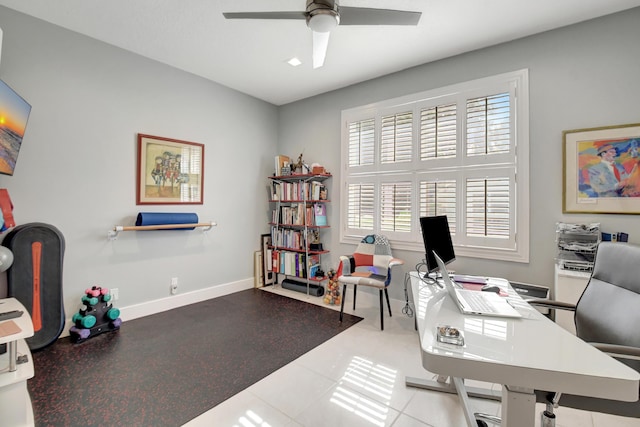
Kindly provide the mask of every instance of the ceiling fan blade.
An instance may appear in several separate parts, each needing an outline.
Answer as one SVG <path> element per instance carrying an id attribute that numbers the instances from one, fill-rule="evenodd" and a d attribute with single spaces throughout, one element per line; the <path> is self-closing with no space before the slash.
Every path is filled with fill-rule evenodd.
<path id="1" fill-rule="evenodd" d="M 339 8 L 340 18 L 340 25 L 417 25 L 421 17 L 422 12 L 381 9 L 350 7 L 341 7 Z"/>
<path id="2" fill-rule="evenodd" d="M 280 12 L 235 12 L 223 13 L 223 16 L 227 19 L 306 19 L 306 12 L 301 11 L 299 12 L 289 12 L 284 11 Z"/>
<path id="3" fill-rule="evenodd" d="M 323 66 L 327 51 L 330 34 L 330 32 L 317 32 L 313 31 L 313 68 L 315 69 Z"/>

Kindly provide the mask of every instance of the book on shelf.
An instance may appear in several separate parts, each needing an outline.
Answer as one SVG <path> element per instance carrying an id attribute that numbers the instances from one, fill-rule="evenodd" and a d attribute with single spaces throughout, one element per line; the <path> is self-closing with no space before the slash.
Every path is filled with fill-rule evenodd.
<path id="1" fill-rule="evenodd" d="M 269 271 L 275 273 L 282 274 L 294 277 L 306 278 L 309 271 L 309 278 L 314 278 L 319 268 L 320 270 L 320 259 L 319 255 L 311 254 L 308 255 L 300 252 L 291 252 L 285 249 L 283 250 L 272 250 L 270 255 L 272 260 L 272 264 Z"/>
<path id="2" fill-rule="evenodd" d="M 327 191 L 326 186 L 322 183 L 320 182 L 314 181 L 312 182 L 311 183 L 311 198 L 314 200 L 327 200 Z"/>
<path id="3" fill-rule="evenodd" d="M 305 204 L 301 203 L 300 203 L 296 205 L 296 209 L 294 225 L 304 225 L 305 217 L 305 212 L 306 208 Z"/>
<path id="4" fill-rule="evenodd" d="M 309 276 L 310 278 L 314 278 L 320 268 L 320 264 L 315 264 L 309 267 Z"/>
<path id="5" fill-rule="evenodd" d="M 282 196 L 282 188 L 281 183 L 276 181 L 272 181 L 271 184 L 271 200 L 281 200 Z"/>
<path id="6" fill-rule="evenodd" d="M 327 188 L 323 183 L 316 181 L 307 182 L 297 181 L 282 181 L 275 179 L 270 184 L 271 199 L 277 201 L 302 201 L 327 200 Z"/>
<path id="7" fill-rule="evenodd" d="M 308 263 L 309 278 L 313 278 L 315 277 L 317 272 L 320 268 L 320 256 L 318 255 L 309 255 Z"/>
<path id="8" fill-rule="evenodd" d="M 326 205 L 323 203 L 315 203 L 314 206 L 314 211 L 315 225 L 318 226 L 326 226 L 327 224 L 327 220 Z"/>
<path id="9" fill-rule="evenodd" d="M 328 200 L 328 194 L 327 187 L 323 185 L 322 185 L 319 192 L 319 200 Z"/>
<path id="10" fill-rule="evenodd" d="M 283 170 L 283 168 L 290 167 L 291 161 L 290 157 L 285 155 L 276 155 L 275 158 L 275 175 L 278 176 L 284 175 Z"/>
<path id="11" fill-rule="evenodd" d="M 306 206 L 305 209 L 305 224 L 308 225 L 314 225 L 314 218 L 313 207 L 311 206 Z"/>
<path id="12" fill-rule="evenodd" d="M 308 240 L 308 235 L 311 231 L 302 229 L 303 230 L 284 228 L 279 228 L 276 226 L 272 226 L 271 229 L 272 242 L 274 247 L 280 248 L 284 248 L 299 251 L 304 250 Z"/>
<path id="13" fill-rule="evenodd" d="M 280 271 L 280 262 L 279 258 L 280 252 L 276 250 L 272 250 L 272 266 L 271 271 L 275 273 L 279 273 Z"/>
<path id="14" fill-rule="evenodd" d="M 266 255 L 265 255 L 267 260 L 271 260 L 271 262 L 264 263 L 267 265 L 267 272 L 272 272 L 273 270 L 273 250 L 271 249 L 267 249 L 266 251 Z"/>

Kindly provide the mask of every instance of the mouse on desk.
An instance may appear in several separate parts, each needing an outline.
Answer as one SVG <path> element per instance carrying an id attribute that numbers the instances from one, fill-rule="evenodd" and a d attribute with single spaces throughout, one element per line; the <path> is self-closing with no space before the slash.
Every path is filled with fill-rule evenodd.
<path id="1" fill-rule="evenodd" d="M 488 284 L 481 288 L 482 291 L 492 292 L 499 293 L 500 291 L 500 287 L 496 285 L 492 285 Z"/>

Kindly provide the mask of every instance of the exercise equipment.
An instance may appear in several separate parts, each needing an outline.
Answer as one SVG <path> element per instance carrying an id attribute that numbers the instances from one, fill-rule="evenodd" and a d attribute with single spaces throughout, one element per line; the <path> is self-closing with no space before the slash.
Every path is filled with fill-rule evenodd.
<path id="1" fill-rule="evenodd" d="M 282 281 L 281 285 L 283 288 L 303 293 L 307 293 L 307 288 L 310 295 L 319 297 L 324 295 L 325 290 L 323 286 L 311 283 L 308 285 L 308 289 L 306 283 L 298 282 L 290 279 L 286 279 Z"/>
<path id="2" fill-rule="evenodd" d="M 28 223 L 16 227 L 8 232 L 2 244 L 13 252 L 14 258 L 12 266 L 7 270 L 8 296 L 14 297 L 26 307 L 32 320 L 34 328 L 34 336 L 25 339 L 29 347 L 33 351 L 46 347 L 55 341 L 61 335 L 65 322 L 65 317 L 62 287 L 62 270 L 65 245 L 64 237 L 57 228 L 51 225 L 42 223 Z"/>
<path id="3" fill-rule="evenodd" d="M 97 286 L 85 290 L 85 294 L 81 299 L 83 306 L 72 318 L 74 325 L 70 329 L 70 336 L 73 343 L 80 343 L 101 333 L 115 331 L 119 329 L 122 322 L 119 316 L 121 311 L 108 303 L 112 299 L 108 289 Z"/>

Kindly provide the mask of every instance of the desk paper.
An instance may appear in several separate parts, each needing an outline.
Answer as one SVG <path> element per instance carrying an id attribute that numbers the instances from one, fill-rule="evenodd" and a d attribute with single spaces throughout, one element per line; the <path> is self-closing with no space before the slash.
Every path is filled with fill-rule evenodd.
<path id="1" fill-rule="evenodd" d="M 8 320 L 6 321 L 0 322 L 0 337 L 4 337 L 16 334 L 21 332 L 22 331 L 20 327 L 12 320 Z"/>

